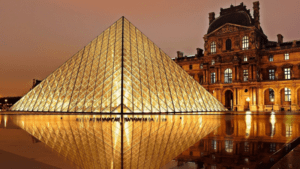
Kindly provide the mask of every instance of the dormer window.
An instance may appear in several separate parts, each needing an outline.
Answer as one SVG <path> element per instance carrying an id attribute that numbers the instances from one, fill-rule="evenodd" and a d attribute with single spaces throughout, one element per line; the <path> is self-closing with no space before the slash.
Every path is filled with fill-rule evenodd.
<path id="1" fill-rule="evenodd" d="M 244 56 L 244 60 L 243 58 L 244 62 L 245 62 L 249 61 L 248 60 L 247 56 Z"/>
<path id="2" fill-rule="evenodd" d="M 289 53 L 285 53 L 284 56 L 284 60 L 289 60 Z"/>
<path id="3" fill-rule="evenodd" d="M 217 53 L 216 52 L 216 44 L 213 40 L 213 42 L 211 42 L 211 54 Z"/>
<path id="4" fill-rule="evenodd" d="M 270 55 L 269 58 L 269 62 L 273 62 L 274 61 L 273 56 L 274 55 Z"/>
<path id="5" fill-rule="evenodd" d="M 211 65 L 215 65 L 215 60 L 214 59 L 211 61 Z"/>
<path id="6" fill-rule="evenodd" d="M 226 42 L 226 50 L 229 51 L 231 50 L 232 43 L 230 39 L 227 39 Z"/>
<path id="7" fill-rule="evenodd" d="M 242 49 L 244 50 L 248 50 L 249 48 L 249 37 L 248 36 L 244 36 L 242 39 Z"/>

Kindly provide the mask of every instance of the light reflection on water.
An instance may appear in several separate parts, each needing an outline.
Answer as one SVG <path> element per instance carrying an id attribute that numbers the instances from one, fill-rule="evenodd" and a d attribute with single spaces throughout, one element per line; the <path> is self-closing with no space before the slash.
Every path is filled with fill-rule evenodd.
<path id="1" fill-rule="evenodd" d="M 121 164 L 126 168 L 189 168 L 238 167 L 254 168 L 261 162 L 277 151 L 283 148 L 285 144 L 300 136 L 300 125 L 297 119 L 298 115 L 277 115 L 273 112 L 269 114 L 260 115 L 249 112 L 242 113 L 244 114 L 232 115 L 228 114 L 212 115 L 208 113 L 201 115 L 196 114 L 190 115 L 179 114 L 173 115 L 124 115 L 123 124 L 120 115 L 0 115 L 0 128 L 5 129 L 13 128 L 15 129 L 20 128 L 32 135 L 36 142 L 40 141 L 53 150 L 58 153 L 59 158 L 65 158 L 76 166 L 82 168 L 98 168 L 95 166 L 102 166 L 102 168 L 121 168 Z M 122 140 L 124 144 L 121 145 Z"/>

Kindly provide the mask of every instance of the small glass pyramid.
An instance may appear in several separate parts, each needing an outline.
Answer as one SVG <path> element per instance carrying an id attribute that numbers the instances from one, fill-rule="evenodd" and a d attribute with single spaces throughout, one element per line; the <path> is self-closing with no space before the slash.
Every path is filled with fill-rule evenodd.
<path id="1" fill-rule="evenodd" d="M 174 112 L 226 111 L 226 110 L 220 102 L 215 98 L 181 68 L 168 56 L 124 17 L 121 18 L 68 60 L 45 79 L 37 86 L 20 99 L 10 110 L 15 111 L 65 112 L 116 113 L 149 113 Z"/>

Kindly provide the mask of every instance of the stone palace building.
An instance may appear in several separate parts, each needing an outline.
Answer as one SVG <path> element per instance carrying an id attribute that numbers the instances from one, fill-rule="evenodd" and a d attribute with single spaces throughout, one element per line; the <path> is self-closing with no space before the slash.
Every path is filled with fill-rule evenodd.
<path id="1" fill-rule="evenodd" d="M 253 2 L 253 8 L 254 14 L 252 18 L 249 10 L 242 3 L 237 6 L 231 6 L 226 9 L 221 9 L 219 17 L 215 18 L 215 12 L 209 13 L 209 25 L 207 33 L 204 37 L 205 44 L 204 47 L 204 54 L 202 49 L 197 48 L 197 53 L 193 56 L 184 56 L 183 52 L 178 51 L 177 56 L 174 60 L 178 64 L 199 82 L 230 110 L 241 111 L 249 110 L 254 111 L 267 111 L 273 110 L 277 111 L 288 110 L 298 110 L 300 102 L 300 41 L 295 40 L 284 43 L 282 34 L 277 35 L 279 41 L 269 41 L 260 24 L 259 2 Z"/>

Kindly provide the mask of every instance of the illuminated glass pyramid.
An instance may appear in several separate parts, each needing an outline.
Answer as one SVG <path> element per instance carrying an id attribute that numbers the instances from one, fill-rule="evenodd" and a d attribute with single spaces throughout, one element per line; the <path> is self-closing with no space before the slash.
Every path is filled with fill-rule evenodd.
<path id="1" fill-rule="evenodd" d="M 80 168 L 123 169 L 157 169 L 162 167 L 215 129 L 220 125 L 220 116 L 216 115 L 181 115 L 173 114 L 171 115 L 124 115 L 123 121 L 121 115 L 19 115 L 13 117 L 14 123 L 70 161 Z"/>
<path id="2" fill-rule="evenodd" d="M 208 92 L 140 31 L 125 18 L 123 17 L 116 22 L 51 74 L 38 85 L 18 101 L 10 110 L 17 111 L 71 112 L 92 112 L 97 113 L 104 112 L 125 113 L 176 112 L 222 111 L 226 110 L 221 103 Z"/>

